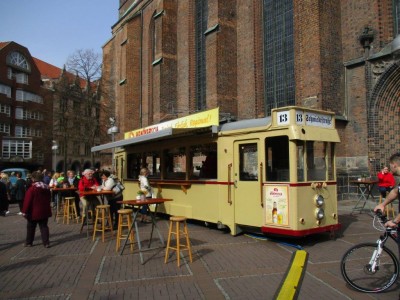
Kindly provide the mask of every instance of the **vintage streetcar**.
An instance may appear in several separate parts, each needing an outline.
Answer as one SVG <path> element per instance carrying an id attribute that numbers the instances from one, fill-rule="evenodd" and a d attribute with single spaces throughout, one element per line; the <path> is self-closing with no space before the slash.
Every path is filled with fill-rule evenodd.
<path id="1" fill-rule="evenodd" d="M 92 152 L 115 148 L 115 164 L 118 176 L 123 179 L 126 189 L 124 193 L 124 199 L 135 199 L 138 188 L 137 178 L 141 167 L 146 166 L 150 171 L 149 179 L 155 196 L 174 199 L 160 208 L 165 214 L 185 216 L 188 218 L 217 224 L 219 228 L 229 228 L 232 235 L 247 231 L 296 237 L 325 232 L 333 233 L 340 228 L 337 210 L 337 190 L 335 160 L 335 145 L 340 141 L 335 125 L 334 113 L 295 106 L 273 109 L 270 117 L 237 121 L 220 125 L 218 108 L 184 117 L 125 133 L 123 140 L 93 147 Z"/>

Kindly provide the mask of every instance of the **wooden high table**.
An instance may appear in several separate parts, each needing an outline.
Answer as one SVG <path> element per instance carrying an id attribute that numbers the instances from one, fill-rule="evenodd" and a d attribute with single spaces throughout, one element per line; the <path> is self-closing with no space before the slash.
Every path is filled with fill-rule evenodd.
<path id="1" fill-rule="evenodd" d="M 101 204 L 104 204 L 104 199 L 105 195 L 112 195 L 115 193 L 111 190 L 99 190 L 101 191 L 93 190 L 89 190 L 87 191 L 78 191 L 80 196 L 100 196 L 100 200 Z M 84 216 L 82 216 L 86 219 L 87 233 L 87 237 L 89 237 L 89 233 L 88 212 L 88 207 L 86 207 L 86 211 Z M 80 231 L 81 233 L 85 224 L 84 220 L 83 219 Z"/>
<path id="2" fill-rule="evenodd" d="M 117 203 L 131 205 L 137 207 L 137 211 L 133 211 L 133 221 L 120 252 L 121 256 L 126 245 L 132 230 L 135 226 L 136 236 L 136 240 L 137 240 L 141 264 L 144 264 L 143 254 L 142 252 L 159 248 L 160 247 L 156 247 L 150 248 L 154 231 L 155 229 L 159 237 L 161 243 L 161 247 L 165 247 L 164 241 L 162 236 L 156 223 L 156 218 L 155 218 L 157 211 L 159 205 L 164 203 L 168 201 L 172 201 L 172 199 L 156 198 L 146 198 L 146 200 L 131 200 L 117 201 Z M 144 205 L 151 205 L 154 204 L 155 206 L 154 213 L 149 209 L 152 224 L 151 231 L 148 248 L 143 250 L 142 247 L 137 222 L 137 217 L 139 212 Z"/>
<path id="3" fill-rule="evenodd" d="M 374 197 L 372 194 L 372 190 L 374 185 L 378 183 L 378 181 L 376 180 L 352 180 L 354 181 L 350 181 L 350 183 L 357 185 L 358 195 L 358 200 L 356 204 L 353 208 L 351 214 L 355 211 L 360 211 L 360 214 L 364 209 L 366 204 L 367 204 L 369 197 L 371 197 L 375 204 Z M 372 212 L 372 208 L 368 205 L 370 211 Z"/>

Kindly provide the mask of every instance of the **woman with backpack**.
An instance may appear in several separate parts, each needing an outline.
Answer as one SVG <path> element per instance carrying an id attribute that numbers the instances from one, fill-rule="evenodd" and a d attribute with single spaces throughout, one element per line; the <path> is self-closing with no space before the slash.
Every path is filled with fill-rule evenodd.
<path id="1" fill-rule="evenodd" d="M 121 207 L 121 204 L 117 203 L 117 201 L 122 201 L 123 199 L 122 191 L 121 191 L 116 194 L 111 195 L 107 195 L 107 201 L 110 206 L 110 211 L 111 217 L 113 224 L 113 228 L 115 231 L 118 227 L 118 211 Z M 102 190 L 113 190 L 119 181 L 115 180 L 114 179 L 114 178 L 109 171 L 105 170 L 103 170 L 100 175 L 101 175 L 102 185 Z"/>

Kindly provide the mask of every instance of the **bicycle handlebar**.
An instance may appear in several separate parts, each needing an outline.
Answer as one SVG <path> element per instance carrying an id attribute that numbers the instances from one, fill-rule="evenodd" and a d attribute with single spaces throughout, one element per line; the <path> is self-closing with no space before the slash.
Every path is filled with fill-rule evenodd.
<path id="1" fill-rule="evenodd" d="M 382 224 L 386 224 L 384 223 L 388 222 L 388 218 L 384 215 L 380 209 L 378 209 L 375 213 L 376 215 L 380 220 Z"/>

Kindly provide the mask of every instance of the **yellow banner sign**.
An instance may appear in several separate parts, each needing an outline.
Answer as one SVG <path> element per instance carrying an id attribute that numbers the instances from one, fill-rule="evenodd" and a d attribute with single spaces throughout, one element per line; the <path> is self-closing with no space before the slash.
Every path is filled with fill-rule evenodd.
<path id="1" fill-rule="evenodd" d="M 124 135 L 125 139 L 137 137 L 153 133 L 169 128 L 195 128 L 206 127 L 214 125 L 219 125 L 219 107 L 214 109 L 198 113 L 173 120 L 153 125 L 143 128 L 127 132 Z"/>

